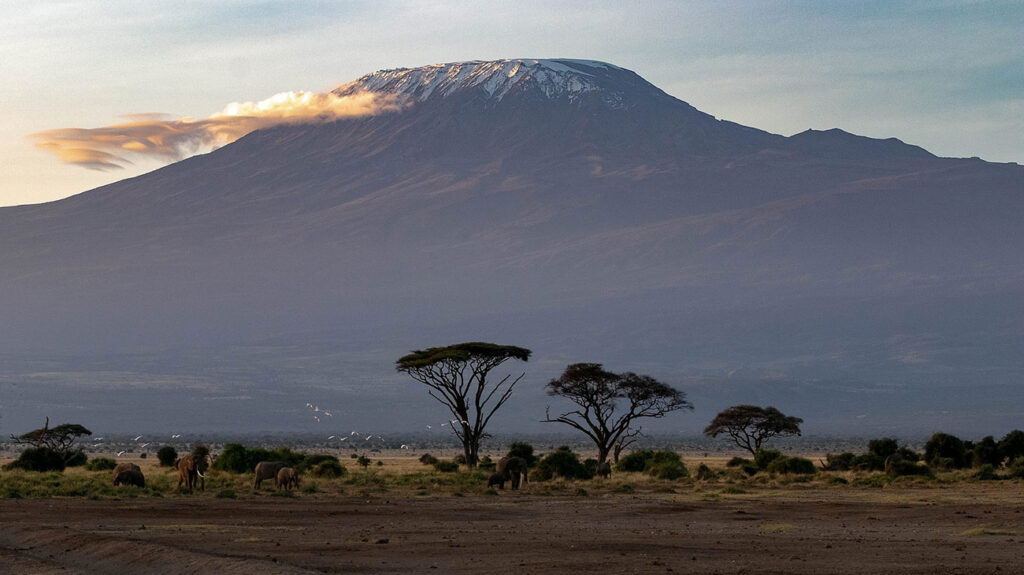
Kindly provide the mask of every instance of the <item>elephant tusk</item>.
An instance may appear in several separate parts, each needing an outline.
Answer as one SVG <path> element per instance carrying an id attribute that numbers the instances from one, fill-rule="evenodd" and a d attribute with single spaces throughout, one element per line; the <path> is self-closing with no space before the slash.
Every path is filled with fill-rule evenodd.
<path id="1" fill-rule="evenodd" d="M 199 477 L 205 479 L 205 475 L 201 472 L 197 470 L 197 473 Z"/>

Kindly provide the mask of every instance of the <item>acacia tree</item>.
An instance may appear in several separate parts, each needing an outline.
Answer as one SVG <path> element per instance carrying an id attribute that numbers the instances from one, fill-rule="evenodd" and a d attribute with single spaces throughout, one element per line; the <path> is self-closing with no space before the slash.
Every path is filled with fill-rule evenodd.
<path id="1" fill-rule="evenodd" d="M 37 449 L 47 449 L 59 454 L 67 461 L 73 456 L 70 452 L 72 444 L 80 437 L 93 434 L 90 430 L 79 424 L 61 424 L 53 428 L 49 428 L 49 418 L 47 417 L 43 428 L 37 429 L 18 436 L 11 435 L 12 441 L 19 444 L 27 444 Z"/>
<path id="2" fill-rule="evenodd" d="M 509 398 L 515 385 L 524 377 L 525 373 L 514 378 L 510 375 L 506 375 L 496 383 L 488 383 L 487 378 L 491 371 L 512 358 L 527 362 L 532 352 L 524 348 L 481 342 L 469 342 L 447 346 L 414 351 L 396 361 L 396 371 L 407 373 L 415 380 L 427 386 L 429 395 L 447 407 L 454 418 L 451 428 L 463 446 L 467 466 L 473 468 L 477 466 L 480 441 L 486 437 L 485 429 L 492 416 Z"/>
<path id="3" fill-rule="evenodd" d="M 761 446 L 769 439 L 776 436 L 801 435 L 799 424 L 803 422 L 801 418 L 786 416 L 774 407 L 761 407 L 750 405 L 737 405 L 729 408 L 719 413 L 715 418 L 704 430 L 704 435 L 714 438 L 723 433 L 729 436 L 737 446 L 747 450 L 754 456 L 761 450 Z"/>
<path id="4" fill-rule="evenodd" d="M 692 409 L 692 405 L 685 399 L 685 394 L 651 377 L 630 372 L 619 374 L 606 371 L 599 363 L 579 363 L 569 365 L 561 376 L 547 384 L 547 394 L 563 397 L 576 404 L 577 408 L 552 418 L 549 407 L 546 412 L 545 422 L 558 422 L 566 424 L 582 432 L 593 440 L 598 450 L 598 462 L 603 463 L 616 445 L 628 445 L 641 429 L 632 427 L 636 420 L 642 418 L 660 418 L 671 412 L 681 409 Z"/>

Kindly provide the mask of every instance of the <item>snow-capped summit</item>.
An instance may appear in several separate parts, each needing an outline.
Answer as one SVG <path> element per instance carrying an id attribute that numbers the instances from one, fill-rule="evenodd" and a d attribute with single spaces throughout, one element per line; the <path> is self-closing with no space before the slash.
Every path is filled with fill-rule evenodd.
<path id="1" fill-rule="evenodd" d="M 438 64 L 415 68 L 402 68 L 378 71 L 364 76 L 335 90 L 339 96 L 365 91 L 404 95 L 415 101 L 426 101 L 431 98 L 444 97 L 469 89 L 486 95 L 489 100 L 497 102 L 514 90 L 536 90 L 550 99 L 567 99 L 572 103 L 589 92 L 604 91 L 603 100 L 614 108 L 621 103 L 621 82 L 609 81 L 613 76 L 627 76 L 630 85 L 639 81 L 650 86 L 632 72 L 604 62 L 568 59 L 505 59 L 492 61 L 469 61 Z"/>

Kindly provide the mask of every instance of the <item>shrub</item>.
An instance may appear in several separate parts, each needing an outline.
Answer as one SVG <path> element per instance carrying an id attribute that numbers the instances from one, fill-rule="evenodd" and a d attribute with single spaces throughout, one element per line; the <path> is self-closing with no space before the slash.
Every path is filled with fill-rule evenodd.
<path id="1" fill-rule="evenodd" d="M 910 449 L 906 447 L 901 447 L 897 450 L 896 454 L 904 460 L 914 462 L 920 461 L 921 457 L 919 454 Z"/>
<path id="2" fill-rule="evenodd" d="M 817 470 L 814 464 L 811 460 L 805 458 L 799 457 L 781 456 L 774 459 L 768 464 L 767 471 L 775 473 L 783 473 L 805 475 L 810 475 L 815 474 Z"/>
<path id="3" fill-rule="evenodd" d="M 157 457 L 159 461 L 159 465 L 163 467 L 173 467 L 178 458 L 177 451 L 171 446 L 162 446 L 157 452 Z"/>
<path id="4" fill-rule="evenodd" d="M 631 453 L 620 459 L 616 466 L 616 470 L 622 471 L 643 472 L 646 466 L 647 460 L 651 458 L 653 454 L 653 450 L 639 450 Z"/>
<path id="5" fill-rule="evenodd" d="M 994 467 L 1001 466 L 1003 458 L 1001 454 L 997 443 L 992 436 L 986 436 L 973 447 L 970 456 L 970 463 L 975 467 L 981 467 L 987 465 Z"/>
<path id="6" fill-rule="evenodd" d="M 1001 458 L 1006 460 L 1007 462 L 1011 462 L 1019 458 L 1024 457 L 1024 431 L 1018 430 L 1012 430 L 998 442 L 998 447 Z"/>
<path id="7" fill-rule="evenodd" d="M 36 448 L 26 448 L 20 455 L 18 459 L 4 466 L 5 470 L 16 469 L 21 469 L 29 471 L 63 471 L 66 466 L 64 456 L 60 453 L 49 448 L 44 447 Z"/>
<path id="8" fill-rule="evenodd" d="M 726 466 L 731 468 L 734 467 L 742 467 L 747 465 L 751 465 L 753 462 L 748 459 L 740 457 L 733 457 L 727 462 Z"/>
<path id="9" fill-rule="evenodd" d="M 896 453 L 898 449 L 897 439 L 888 438 L 882 438 L 868 441 L 868 452 L 880 458 L 884 461 L 888 457 Z"/>
<path id="10" fill-rule="evenodd" d="M 829 471 L 848 471 L 852 469 L 854 460 L 856 456 L 850 452 L 845 452 L 840 454 L 827 454 L 825 468 Z"/>
<path id="11" fill-rule="evenodd" d="M 65 467 L 77 467 L 85 465 L 88 461 L 88 457 L 84 452 L 79 450 L 65 454 Z"/>
<path id="12" fill-rule="evenodd" d="M 461 465 L 465 465 L 467 460 L 464 454 L 458 454 L 453 457 L 453 461 L 457 464 Z"/>
<path id="13" fill-rule="evenodd" d="M 372 460 L 364 456 L 359 456 L 356 461 L 356 463 L 365 469 L 369 466 Z"/>
<path id="14" fill-rule="evenodd" d="M 989 464 L 983 464 L 972 476 L 973 479 L 987 481 L 1000 479 L 995 472 L 993 465 Z"/>
<path id="15" fill-rule="evenodd" d="M 961 469 L 968 464 L 966 448 L 962 440 L 949 434 L 939 432 L 934 434 L 927 442 L 925 448 L 925 459 L 930 465 L 954 469 Z M 939 460 L 948 460 L 938 464 Z"/>
<path id="16" fill-rule="evenodd" d="M 438 462 L 437 458 L 428 453 L 424 453 L 419 459 L 420 462 L 425 465 L 434 465 Z"/>
<path id="17" fill-rule="evenodd" d="M 496 463 L 488 456 L 483 456 L 478 462 L 478 469 L 486 471 L 493 471 L 496 467 Z"/>
<path id="18" fill-rule="evenodd" d="M 716 475 L 714 471 L 709 468 L 705 463 L 701 463 L 698 467 L 695 473 L 695 478 L 698 480 L 709 480 L 715 478 Z"/>
<path id="19" fill-rule="evenodd" d="M 437 460 L 433 465 L 437 471 L 445 473 L 450 473 L 457 472 L 459 468 L 459 464 L 452 460 Z"/>
<path id="20" fill-rule="evenodd" d="M 1024 479 L 1024 456 L 1020 456 L 1009 463 L 1007 470 L 1008 470 L 1007 477 L 1014 478 L 1020 478 Z"/>
<path id="21" fill-rule="evenodd" d="M 557 475 L 566 479 L 589 479 L 593 477 L 579 459 L 578 455 L 572 452 L 568 446 L 561 446 L 555 451 L 545 456 L 538 462 L 535 475 L 538 480 L 548 480 Z"/>
<path id="22" fill-rule="evenodd" d="M 536 463 L 538 458 L 534 454 L 534 450 L 533 446 L 525 442 L 513 442 L 509 447 L 508 456 L 516 457 L 520 457 L 526 460 L 528 467 L 533 467 Z"/>
<path id="23" fill-rule="evenodd" d="M 782 457 L 782 453 L 776 450 L 760 450 L 755 454 L 754 463 L 759 469 L 766 469 L 773 461 Z"/>
<path id="24" fill-rule="evenodd" d="M 883 471 L 885 468 L 885 459 L 869 452 L 864 454 L 855 456 L 851 462 L 851 469 L 862 471 Z"/>
<path id="25" fill-rule="evenodd" d="M 340 462 L 336 456 L 328 454 L 315 454 L 305 456 L 296 468 L 299 473 L 314 469 L 322 463 L 331 462 L 340 466 Z"/>
<path id="26" fill-rule="evenodd" d="M 108 458 L 95 458 L 88 461 L 85 467 L 87 470 L 94 471 L 98 471 L 111 470 L 115 468 L 117 464 L 116 461 Z"/>
<path id="27" fill-rule="evenodd" d="M 347 472 L 346 468 L 340 464 L 339 460 L 335 459 L 333 460 L 324 460 L 317 463 L 310 469 L 313 476 L 320 477 L 330 477 L 334 478 L 344 476 Z"/>
<path id="28" fill-rule="evenodd" d="M 689 473 L 677 452 L 668 451 L 658 451 L 649 459 L 645 468 L 645 472 L 657 478 L 672 480 L 688 477 Z"/>
<path id="29" fill-rule="evenodd" d="M 923 465 L 913 461 L 905 460 L 897 460 L 890 463 L 888 471 L 888 475 L 893 477 L 904 476 L 920 476 L 933 477 L 933 472 L 927 465 Z"/>

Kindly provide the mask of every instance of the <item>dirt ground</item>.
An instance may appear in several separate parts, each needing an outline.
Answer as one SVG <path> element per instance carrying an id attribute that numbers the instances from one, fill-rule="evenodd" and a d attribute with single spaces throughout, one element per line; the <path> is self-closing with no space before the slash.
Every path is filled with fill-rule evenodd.
<path id="1" fill-rule="evenodd" d="M 344 497 L 303 494 L 290 498 L 264 496 L 231 500 L 206 496 L 101 500 L 74 498 L 0 500 L 0 572 L 7 573 L 416 573 L 776 573 L 820 574 L 825 573 L 1024 573 L 1024 485 L 996 481 L 939 488 L 876 489 L 767 489 L 736 494 L 687 491 L 674 493 L 543 496 L 524 491 L 461 497 Z"/>

